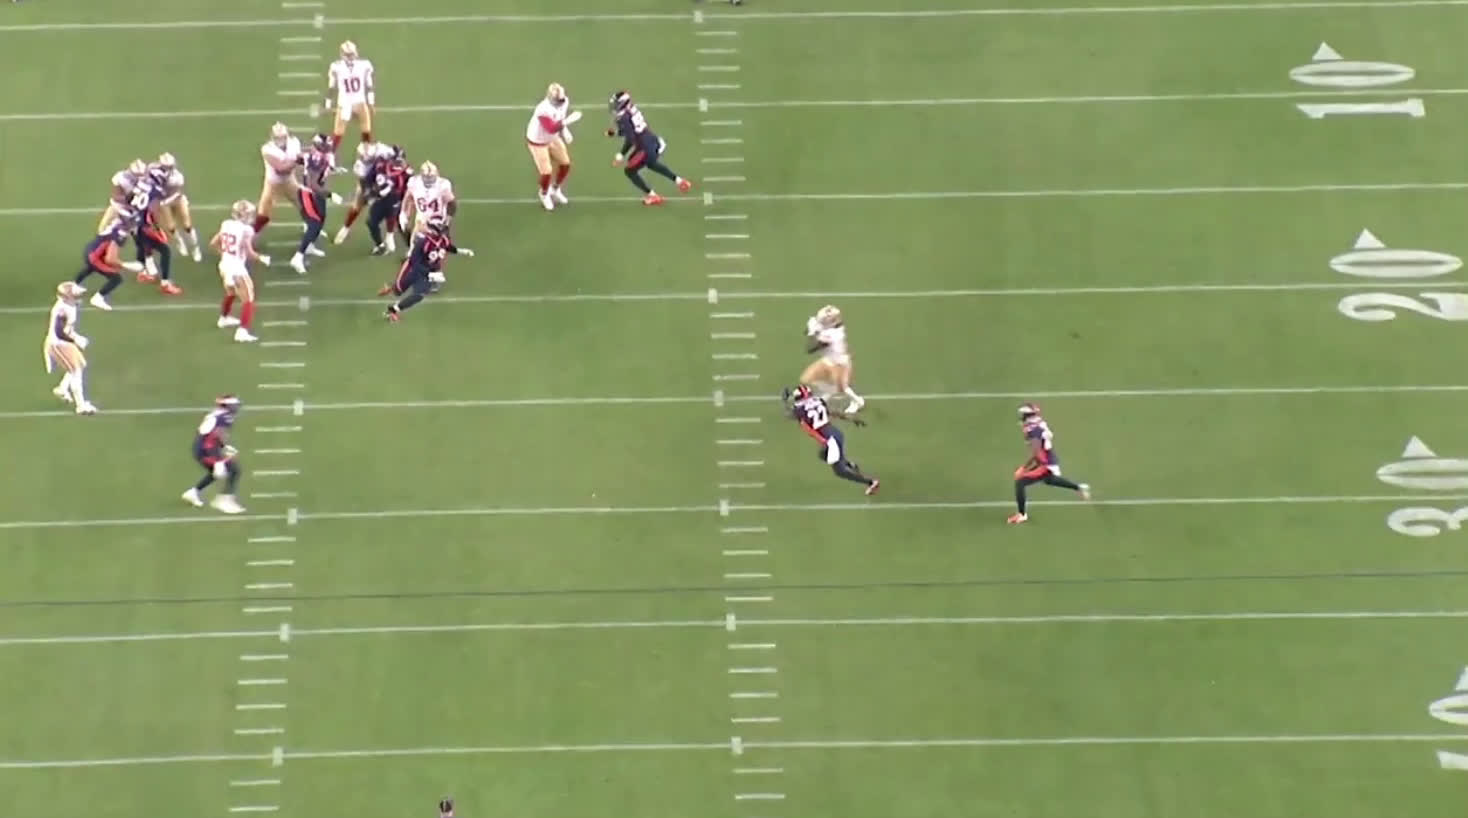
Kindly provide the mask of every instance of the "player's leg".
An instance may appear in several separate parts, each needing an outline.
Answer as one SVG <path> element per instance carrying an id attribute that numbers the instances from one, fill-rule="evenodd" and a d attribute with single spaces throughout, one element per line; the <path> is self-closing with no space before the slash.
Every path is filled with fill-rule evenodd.
<path id="1" fill-rule="evenodd" d="M 241 303 L 241 314 L 240 321 L 233 339 L 238 342 L 247 343 L 256 341 L 257 337 L 252 334 L 253 322 L 256 304 L 255 299 L 255 292 L 252 279 L 248 274 L 236 276 L 234 280 L 234 291 L 237 298 Z"/>
<path id="2" fill-rule="evenodd" d="M 86 399 L 84 384 L 84 379 L 87 362 L 81 350 L 73 344 L 63 344 L 58 346 L 64 367 L 70 375 L 68 387 L 77 414 L 95 414 L 96 408 Z"/>
<path id="3" fill-rule="evenodd" d="M 550 191 L 554 170 L 548 146 L 529 144 L 528 148 L 533 160 L 538 176 L 538 196 L 544 208 L 548 210 L 554 210 L 555 201 L 550 197 Z"/>
<path id="4" fill-rule="evenodd" d="M 201 507 L 205 505 L 201 493 L 214 483 L 216 479 L 212 465 L 207 463 L 201 459 L 197 461 L 204 471 L 203 477 L 181 495 L 183 500 L 196 507 Z"/>
<path id="5" fill-rule="evenodd" d="M 660 140 L 656 149 L 648 152 L 645 161 L 646 168 L 675 182 L 680 192 L 688 192 L 692 186 L 690 182 L 679 175 L 661 161 L 662 152 L 664 145 Z"/>
<path id="6" fill-rule="evenodd" d="M 324 220 L 324 201 L 310 190 L 302 189 L 297 194 L 298 211 L 305 225 L 297 250 L 289 261 L 290 267 L 300 275 L 306 272 L 305 259 L 306 255 L 313 245 L 315 238 L 319 236 Z"/>
<path id="7" fill-rule="evenodd" d="M 47 374 L 53 374 L 57 368 L 61 369 L 63 374 L 59 384 L 51 391 L 56 397 L 66 403 L 71 403 L 73 400 L 70 392 L 71 372 L 58 348 L 59 344 L 48 339 L 43 345 L 43 361 Z"/>
<path id="8" fill-rule="evenodd" d="M 187 196 L 181 193 L 170 207 L 180 240 L 180 244 L 196 263 L 202 261 L 202 254 L 198 234 L 192 219 L 190 204 Z"/>
<path id="9" fill-rule="evenodd" d="M 241 513 L 245 510 L 238 502 L 236 498 L 238 487 L 242 474 L 242 469 L 236 457 L 231 457 L 224 461 L 225 480 L 226 482 L 225 489 L 211 501 L 211 506 L 220 511 L 229 514 L 236 514 Z"/>
<path id="10" fill-rule="evenodd" d="M 798 383 L 811 387 L 820 398 L 828 399 L 834 395 L 836 390 L 833 385 L 834 375 L 829 364 L 822 359 L 810 363 L 803 371 Z"/>
<path id="11" fill-rule="evenodd" d="M 864 406 L 865 400 L 855 392 L 851 386 L 852 367 L 849 361 L 845 363 L 837 363 L 832 365 L 836 389 L 848 399 L 846 411 L 853 414 L 858 411 Z"/>
<path id="12" fill-rule="evenodd" d="M 1014 483 L 1014 492 L 1017 512 L 1007 519 L 1012 524 L 1027 522 L 1027 490 L 1029 486 L 1041 481 L 1042 477 L 1024 473 L 1017 473 Z"/>
<path id="13" fill-rule="evenodd" d="M 571 169 L 571 161 L 567 147 L 561 139 L 557 137 L 549 146 L 550 157 L 555 167 L 554 178 L 549 189 L 550 196 L 558 204 L 567 204 L 568 200 L 562 189 Z"/>
<path id="14" fill-rule="evenodd" d="M 862 484 L 870 490 L 876 487 L 877 481 L 861 472 L 858 467 L 847 458 L 844 446 L 844 436 L 840 429 L 833 427 L 828 427 L 826 449 L 821 454 L 823 460 L 831 467 L 834 474 L 843 479 Z"/>
<path id="15" fill-rule="evenodd" d="M 414 269 L 408 272 L 406 292 L 399 290 L 402 295 L 395 303 L 388 308 L 387 317 L 394 321 L 398 320 L 403 312 L 415 306 L 425 298 L 430 289 L 430 284 L 427 271 Z"/>
<path id="16" fill-rule="evenodd" d="M 241 322 L 232 315 L 233 308 L 237 300 L 232 274 L 221 270 L 221 277 L 224 294 L 221 301 L 219 315 L 216 326 L 221 329 L 237 327 Z"/>
<path id="17" fill-rule="evenodd" d="M 360 141 L 364 143 L 369 143 L 373 141 L 372 135 L 374 128 L 372 110 L 366 103 L 359 103 L 354 106 L 354 111 L 359 119 Z"/>
<path id="18" fill-rule="evenodd" d="M 272 184 L 268 179 L 263 183 L 261 195 L 256 207 L 256 216 L 253 223 L 253 228 L 256 233 L 260 233 L 271 220 L 271 216 L 273 212 L 273 206 L 279 185 Z"/>
<path id="19" fill-rule="evenodd" d="M 338 105 L 336 109 L 331 140 L 333 152 L 339 147 L 344 135 L 346 128 L 346 124 L 350 119 L 353 112 L 351 107 L 344 108 Z"/>
<path id="20" fill-rule="evenodd" d="M 1078 483 L 1063 477 L 1057 473 L 1050 473 L 1043 478 L 1043 482 L 1048 485 L 1070 490 L 1077 492 L 1085 499 L 1090 500 L 1090 495 L 1089 485 L 1085 483 Z"/>

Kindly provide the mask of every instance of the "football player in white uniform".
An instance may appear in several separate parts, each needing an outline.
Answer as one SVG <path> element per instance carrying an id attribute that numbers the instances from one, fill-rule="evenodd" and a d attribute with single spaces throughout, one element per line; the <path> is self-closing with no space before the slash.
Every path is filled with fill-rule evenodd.
<path id="1" fill-rule="evenodd" d="M 83 286 L 67 280 L 57 286 L 57 299 L 49 314 L 47 331 L 43 346 L 44 363 L 48 375 L 58 368 L 64 371 L 61 381 L 53 390 L 53 394 L 65 402 L 74 404 L 78 415 L 94 415 L 98 410 L 85 398 L 83 382 L 87 362 L 83 352 L 89 344 L 88 339 L 77 331 L 80 297 L 87 291 Z"/>
<path id="2" fill-rule="evenodd" d="M 157 206 L 157 218 L 160 227 L 175 237 L 181 254 L 190 256 L 196 263 L 203 260 L 198 234 L 193 224 L 187 196 L 185 192 L 185 178 L 173 154 L 164 152 L 149 169 L 151 175 L 162 181 L 162 197 Z"/>
<path id="3" fill-rule="evenodd" d="M 340 47 L 340 58 L 332 63 L 329 69 L 325 109 L 330 110 L 334 107 L 336 111 L 332 137 L 333 151 L 340 145 L 348 122 L 355 116 L 359 122 L 361 143 L 372 143 L 373 115 L 375 108 L 375 91 L 374 68 L 370 61 L 359 57 L 357 46 L 351 41 L 344 41 Z"/>
<path id="4" fill-rule="evenodd" d="M 126 168 L 112 175 L 109 201 L 98 224 L 97 233 L 101 233 L 110 224 L 117 220 L 133 215 L 130 203 L 138 185 L 146 180 L 148 165 L 140 158 L 132 161 Z"/>
<path id="5" fill-rule="evenodd" d="M 288 128 L 283 123 L 277 122 L 272 126 L 270 140 L 263 144 L 260 150 L 264 166 L 264 180 L 252 227 L 256 234 L 260 233 L 269 222 L 274 203 L 279 199 L 294 205 L 299 192 L 298 169 L 302 155 L 302 149 L 299 139 L 291 135 Z"/>
<path id="6" fill-rule="evenodd" d="M 258 340 L 251 332 L 255 308 L 255 293 L 247 262 L 257 259 L 268 267 L 270 260 L 269 256 L 257 253 L 254 246 L 255 232 L 251 224 L 255 216 L 253 207 L 247 200 L 239 200 L 232 206 L 230 218 L 222 222 L 219 230 L 208 245 L 221 256 L 218 267 L 224 294 L 217 324 L 219 328 L 235 328 L 234 341 L 247 343 Z M 232 317 L 231 312 L 236 299 L 242 303 L 241 318 Z"/>
<path id="7" fill-rule="evenodd" d="M 821 397 L 826 398 L 838 393 L 844 395 L 848 401 L 846 413 L 853 414 L 861 409 L 865 401 L 851 388 L 852 368 L 852 359 L 848 348 L 843 316 L 838 308 L 828 305 L 821 308 L 807 323 L 807 334 L 810 344 L 807 351 L 811 353 L 820 352 L 821 358 L 810 363 L 802 373 L 799 383 L 816 387 Z"/>
<path id="8" fill-rule="evenodd" d="M 433 162 L 427 161 L 422 164 L 418 174 L 409 179 L 406 196 L 399 215 L 399 228 L 406 233 L 411 223 L 413 236 L 423 233 L 428 220 L 436 216 L 449 220 L 456 214 L 457 204 L 451 181 L 439 175 L 439 170 Z"/>
<path id="9" fill-rule="evenodd" d="M 563 87 L 557 83 L 550 83 L 544 99 L 537 104 L 527 125 L 526 134 L 527 146 L 536 167 L 539 183 L 539 198 L 545 210 L 553 210 L 557 204 L 567 204 L 568 200 L 563 191 L 564 182 L 571 169 L 571 161 L 567 147 L 574 139 L 568 126 L 580 120 L 582 112 L 570 110 L 569 100 Z"/>

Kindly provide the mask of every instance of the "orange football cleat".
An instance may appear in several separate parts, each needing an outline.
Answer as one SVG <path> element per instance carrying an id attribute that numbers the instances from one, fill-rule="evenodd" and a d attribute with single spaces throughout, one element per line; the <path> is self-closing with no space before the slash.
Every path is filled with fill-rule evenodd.
<path id="1" fill-rule="evenodd" d="M 162 281 L 160 285 L 160 290 L 164 295 L 174 296 L 181 295 L 184 291 L 171 281 Z"/>
<path id="2" fill-rule="evenodd" d="M 689 192 L 692 188 L 692 184 L 689 180 L 680 178 L 677 183 L 678 188 L 680 192 L 685 193 Z"/>
<path id="3" fill-rule="evenodd" d="M 646 195 L 642 201 L 644 205 L 651 206 L 661 205 L 664 200 L 660 195 L 654 192 Z"/>
<path id="4" fill-rule="evenodd" d="M 380 297 L 390 295 L 392 292 L 392 284 L 386 284 L 376 293 Z"/>
<path id="5" fill-rule="evenodd" d="M 1012 525 L 1021 524 L 1027 522 L 1028 518 L 1026 514 L 1018 513 L 1010 515 L 1007 519 L 1007 523 Z"/>
<path id="6" fill-rule="evenodd" d="M 157 276 L 145 271 L 137 273 L 136 279 L 138 283 L 153 283 L 159 280 Z"/>

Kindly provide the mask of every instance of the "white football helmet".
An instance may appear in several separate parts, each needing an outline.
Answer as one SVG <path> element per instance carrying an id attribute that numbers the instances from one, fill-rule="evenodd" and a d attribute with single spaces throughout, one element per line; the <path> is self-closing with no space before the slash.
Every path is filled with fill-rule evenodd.
<path id="1" fill-rule="evenodd" d="M 433 162 L 429 161 L 425 161 L 421 166 L 419 173 L 423 180 L 425 186 L 431 186 L 437 182 L 439 177 L 439 170 Z"/>
<path id="2" fill-rule="evenodd" d="M 356 44 L 352 41 L 348 40 L 341 43 L 339 52 L 342 59 L 347 62 L 350 63 L 358 57 L 358 50 Z"/>
<path id="3" fill-rule="evenodd" d="M 247 222 L 253 218 L 255 209 L 253 204 L 247 200 L 238 200 L 232 205 L 231 212 L 232 218 L 238 221 Z"/>
<path id="4" fill-rule="evenodd" d="M 554 105 L 559 106 L 564 104 L 567 100 L 566 92 L 563 86 L 558 83 L 553 82 L 548 85 L 546 95 L 546 99 Z"/>
<path id="5" fill-rule="evenodd" d="M 273 143 L 279 147 L 284 147 L 287 143 L 290 137 L 289 129 L 283 122 L 276 122 L 271 129 L 271 139 Z"/>
<path id="6" fill-rule="evenodd" d="M 826 305 L 819 309 L 816 315 L 816 319 L 821 326 L 828 328 L 838 326 L 842 323 L 842 315 L 840 310 L 834 306 L 830 305 Z"/>

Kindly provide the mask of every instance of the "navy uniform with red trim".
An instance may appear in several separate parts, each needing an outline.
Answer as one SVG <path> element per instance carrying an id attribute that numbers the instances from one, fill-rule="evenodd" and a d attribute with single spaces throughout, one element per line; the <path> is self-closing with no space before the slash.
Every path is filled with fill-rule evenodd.
<path id="1" fill-rule="evenodd" d="M 103 275 L 107 280 L 89 301 L 92 305 L 105 310 L 112 309 L 105 297 L 121 285 L 123 265 L 120 258 L 120 250 L 133 230 L 135 216 L 112 221 L 86 244 L 83 255 L 84 266 L 73 279 L 78 284 L 82 284 L 92 273 Z"/>
<path id="2" fill-rule="evenodd" d="M 473 257 L 473 250 L 455 245 L 448 233 L 448 222 L 441 216 L 433 216 L 426 223 L 425 230 L 415 237 L 409 256 L 402 264 L 395 280 L 379 290 L 378 296 L 394 295 L 400 297 L 386 312 L 385 317 L 394 322 L 400 320 L 402 312 L 414 306 L 446 281 L 443 268 L 447 255 L 452 254 Z"/>
<path id="3" fill-rule="evenodd" d="M 368 214 L 368 229 L 374 244 L 373 255 L 382 255 L 395 251 L 395 244 L 392 231 L 397 225 L 399 211 L 406 195 L 409 180 L 414 173 L 400 147 L 394 145 L 390 156 L 376 161 L 371 172 L 371 190 L 372 202 Z M 389 224 L 389 231 L 385 237 L 382 228 L 384 223 Z"/>
<path id="4" fill-rule="evenodd" d="M 136 214 L 137 226 L 133 236 L 136 249 L 136 261 L 143 268 L 136 274 L 139 283 L 158 283 L 162 292 L 168 295 L 179 295 L 183 291 L 171 281 L 172 250 L 167 234 L 157 222 L 158 207 L 167 191 L 167 173 L 158 168 L 150 167 L 147 177 L 139 182 L 135 188 L 129 207 Z"/>
<path id="5" fill-rule="evenodd" d="M 1017 512 L 1008 518 L 1009 524 L 1019 524 L 1028 521 L 1026 491 L 1029 486 L 1039 482 L 1078 492 L 1083 499 L 1090 500 L 1090 489 L 1088 484 L 1074 482 L 1061 476 L 1060 462 L 1054 443 L 1054 436 L 1041 414 L 1038 406 L 1032 403 L 1024 403 L 1018 409 L 1023 436 L 1030 451 L 1030 459 L 1014 472 Z"/>
<path id="6" fill-rule="evenodd" d="M 297 206 L 306 227 L 297 250 L 290 262 L 291 268 L 301 275 L 306 272 L 305 258 L 309 255 L 319 257 L 326 254 L 314 245 L 323 230 L 327 212 L 327 202 L 333 196 L 328 188 L 328 176 L 337 171 L 330 137 L 324 134 L 317 134 L 313 139 L 311 148 L 303 154 L 300 160 L 303 172 L 303 183 L 298 187 Z"/>
<path id="7" fill-rule="evenodd" d="M 218 479 L 226 479 L 226 490 L 211 501 L 213 507 L 227 514 L 237 514 L 244 511 L 235 498 L 242 470 L 236 459 L 236 450 L 229 443 L 229 436 L 240 407 L 240 399 L 233 395 L 224 395 L 216 399 L 215 408 L 206 415 L 197 429 L 192 446 L 193 457 L 205 472 L 204 477 L 182 495 L 182 499 L 198 508 L 203 506 L 202 492 Z"/>
<path id="8" fill-rule="evenodd" d="M 641 170 L 645 168 L 674 181 L 681 192 L 689 192 L 692 183 L 678 175 L 660 160 L 668 144 L 652 130 L 626 90 L 614 93 L 608 105 L 614 118 L 614 127 L 607 130 L 607 136 L 623 138 L 622 146 L 614 158 L 613 165 L 618 166 L 625 160 L 624 174 L 644 195 L 643 204 L 652 205 L 661 204 L 663 198 L 653 191 L 641 175 Z"/>
<path id="9" fill-rule="evenodd" d="M 805 433 L 823 445 L 819 454 L 822 460 L 830 466 L 836 476 L 854 482 L 864 484 L 868 495 L 876 493 L 881 481 L 864 474 L 847 456 L 843 432 L 834 424 L 833 419 L 844 419 L 858 426 L 864 426 L 865 422 L 861 419 L 832 410 L 824 399 L 816 395 L 807 387 L 802 385 L 792 389 L 786 389 L 783 396 L 791 416 L 799 423 Z"/>

